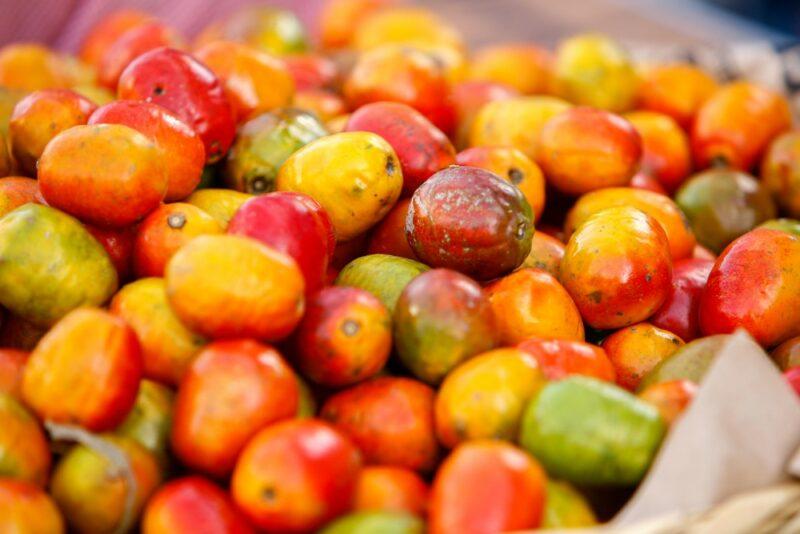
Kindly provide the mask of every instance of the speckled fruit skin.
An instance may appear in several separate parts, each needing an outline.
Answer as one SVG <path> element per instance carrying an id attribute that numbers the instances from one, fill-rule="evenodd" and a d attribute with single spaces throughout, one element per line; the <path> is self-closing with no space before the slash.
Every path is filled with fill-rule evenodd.
<path id="1" fill-rule="evenodd" d="M 769 348 L 800 334 L 800 316 L 797 312 L 798 296 L 800 292 L 800 237 L 776 230 L 766 229 L 756 229 L 742 236 L 729 245 L 716 261 L 700 300 L 700 329 L 706 335 L 734 332 L 737 327 L 745 328 L 763 346 Z"/>
<path id="2" fill-rule="evenodd" d="M 772 194 L 779 206 L 791 217 L 800 218 L 800 132 L 792 131 L 779 136 L 772 142 L 762 162 L 761 169 L 761 175 L 763 184 Z"/>
<path id="3" fill-rule="evenodd" d="M 301 372 L 315 383 L 335 387 L 348 386 L 364 380 L 378 373 L 388 360 L 392 344 L 391 317 L 383 304 L 372 294 L 362 289 L 350 287 L 326 287 L 310 297 L 305 314 L 295 333 L 295 360 Z"/>
<path id="4" fill-rule="evenodd" d="M 225 179 L 227 184 L 236 190 L 256 194 L 266 193 L 274 190 L 278 171 L 285 161 L 295 152 L 310 142 L 327 135 L 328 131 L 314 115 L 298 108 L 279 108 L 256 116 L 241 125 L 238 130 L 236 139 L 230 150 L 225 166 Z"/>
<path id="5" fill-rule="evenodd" d="M 370 132 L 343 132 L 324 137 L 311 142 L 290 156 L 279 170 L 276 183 L 278 191 L 292 191 L 309 195 L 322 205 L 330 217 L 338 241 L 347 241 L 365 232 L 384 217 L 399 198 L 403 181 L 400 163 L 394 150 L 389 143 L 379 136 Z"/>
<path id="6" fill-rule="evenodd" d="M 606 352 L 600 347 L 582 341 L 536 338 L 531 338 L 518 344 L 518 348 L 534 356 L 546 378 L 550 380 L 559 380 L 574 374 L 589 376 L 613 383 L 616 379 L 616 372 Z"/>
<path id="7" fill-rule="evenodd" d="M 204 338 L 185 327 L 174 313 L 168 302 L 164 280 L 160 278 L 142 278 L 122 287 L 110 302 L 110 311 L 127 322 L 135 332 L 141 346 L 144 376 L 172 386 L 177 386 L 186 372 L 191 362 L 206 343 Z"/>
<path id="8" fill-rule="evenodd" d="M 317 419 L 305 419 L 284 422 L 266 427 L 251 439 L 238 459 L 231 483 L 231 493 L 236 504 L 256 527 L 264 530 L 291 533 L 314 532 L 335 517 L 344 513 L 351 507 L 362 462 L 358 450 L 347 437 L 329 425 Z"/>
<path id="9" fill-rule="evenodd" d="M 231 220 L 227 229 L 227 234 L 246 236 L 257 240 L 272 248 L 293 257 L 305 279 L 306 295 L 311 295 L 323 286 L 327 269 L 335 246 L 335 241 L 332 224 L 325 209 L 310 196 L 292 192 L 275 192 L 248 200 L 239 208 Z"/>
<path id="10" fill-rule="evenodd" d="M 335 285 L 359 287 L 368 291 L 377 296 L 386 307 L 393 313 L 397 301 L 403 290 L 410 281 L 421 273 L 430 270 L 427 266 L 417 261 L 386 254 L 369 254 L 355 259 L 343 267 L 335 281 Z"/>
<path id="11" fill-rule="evenodd" d="M 511 271 L 522 263 L 529 253 L 533 231 L 533 216 L 531 208 L 519 189 L 487 171 L 472 167 L 452 166 L 435 174 L 414 192 L 406 221 L 406 235 L 413 250 L 423 262 L 432 266 L 453 269 L 480 280 L 487 280 Z"/>
<path id="12" fill-rule="evenodd" d="M 539 231 L 534 233 L 532 241 L 531 250 L 520 268 L 531 268 L 543 270 L 558 278 L 560 270 L 560 264 L 564 254 L 565 248 L 565 244 L 556 238 Z"/>
<path id="13" fill-rule="evenodd" d="M 66 532 L 63 518 L 57 507 L 48 493 L 34 484 L 9 478 L 0 478 L 0 526 L 11 532 L 19 532 L 35 534 L 62 534 Z"/>
<path id="14" fill-rule="evenodd" d="M 35 179 L 19 176 L 7 176 L 0 179 L 0 217 L 21 206 L 28 203 L 38 203 L 39 188 L 38 183 Z"/>
<path id="15" fill-rule="evenodd" d="M 48 440 L 42 428 L 36 418 L 22 404 L 20 400 L 16 399 L 7 393 L 0 392 L 0 424 L 3 430 L 0 434 L 0 477 L 8 477 L 33 483 L 44 487 L 48 479 L 51 461 L 51 454 Z"/>
<path id="16" fill-rule="evenodd" d="M 428 485 L 418 473 L 410 469 L 392 466 L 365 466 L 360 472 L 353 506 L 354 510 L 363 510 L 407 512 L 422 517 L 426 515 L 429 491 Z"/>
<path id="17" fill-rule="evenodd" d="M 89 118 L 88 124 L 120 124 L 128 126 L 140 132 L 149 138 L 163 154 L 161 160 L 168 182 L 165 201 L 172 202 L 183 199 L 192 193 L 199 183 L 205 161 L 205 150 L 202 141 L 195 131 L 170 111 L 153 103 L 137 101 L 116 101 L 98 108 Z"/>
<path id="18" fill-rule="evenodd" d="M 53 208 L 36 204 L 26 204 L 7 214 L 0 221 L 0 293 L 0 302 L 7 309 L 26 320 L 43 327 L 50 326 L 74 308 L 84 305 L 101 305 L 117 290 L 117 274 L 108 256 L 101 246 L 77 220 Z"/>
<path id="19" fill-rule="evenodd" d="M 212 482 L 200 476 L 192 475 L 173 480 L 160 487 L 148 502 L 143 514 L 141 527 L 143 534 L 190 534 L 196 532 L 197 526 L 202 525 L 210 532 L 233 534 L 251 534 L 255 531 L 249 525 L 241 512 L 237 510 L 227 492 Z"/>
<path id="20" fill-rule="evenodd" d="M 468 277 L 457 272 L 445 269 L 435 269 L 419 275 L 406 286 L 396 305 L 393 318 L 395 349 L 401 360 L 418 378 L 431 384 L 438 384 L 447 373 L 463 361 L 475 355 L 492 349 L 496 343 L 493 312 L 489 300 L 479 285 Z"/>
<path id="21" fill-rule="evenodd" d="M 102 227 L 120 228 L 139 221 L 158 206 L 164 198 L 168 184 L 162 163 L 163 156 L 154 143 L 143 134 L 127 126 L 114 124 L 76 126 L 62 132 L 52 139 L 43 152 L 38 164 L 38 177 L 41 193 L 47 203 L 89 223 Z"/>
<path id="22" fill-rule="evenodd" d="M 117 91 L 119 99 L 143 100 L 157 104 L 173 112 L 199 135 L 204 144 L 207 163 L 214 163 L 227 153 L 235 135 L 235 125 L 231 109 L 219 79 L 205 66 L 187 53 L 169 48 L 157 48 L 138 57 L 127 66 L 121 75 Z"/>
<path id="23" fill-rule="evenodd" d="M 668 115 L 649 111 L 636 111 L 625 114 L 624 118 L 630 122 L 641 136 L 643 150 L 642 154 L 641 169 L 653 176 L 670 192 L 674 192 L 686 178 L 690 172 L 692 163 L 688 137 L 684 130 Z"/>
<path id="24" fill-rule="evenodd" d="M 643 109 L 665 114 L 671 117 L 683 128 L 689 128 L 698 110 L 702 105 L 717 89 L 717 85 L 714 79 L 699 67 L 685 63 L 674 63 L 655 66 L 644 73 L 639 95 L 639 106 Z"/>
<path id="25" fill-rule="evenodd" d="M 359 107 L 349 118 L 344 131 L 368 131 L 379 135 L 388 141 L 397 154 L 401 166 L 403 178 L 403 196 L 409 196 L 427 179 L 436 172 L 455 163 L 455 149 L 447 137 L 420 113 L 408 105 L 394 102 L 376 102 Z"/>
<path id="26" fill-rule="evenodd" d="M 620 328 L 646 319 L 656 311 L 667 298 L 671 286 L 672 264 L 667 237 L 660 225 L 653 218 L 634 208 L 616 207 L 600 211 L 585 221 L 570 238 L 561 265 L 561 281 L 574 300 L 586 323 L 597 329 Z"/>
<path id="27" fill-rule="evenodd" d="M 435 393 L 432 388 L 416 380 L 398 377 L 378 377 L 354 386 L 329 397 L 322 407 L 319 416 L 328 421 L 350 438 L 359 447 L 367 464 L 392 465 L 424 472 L 430 471 L 434 467 L 438 457 L 439 447 L 434 432 L 433 410 Z"/>
<path id="28" fill-rule="evenodd" d="M 739 81 L 726 85 L 717 90 L 700 108 L 694 121 L 691 133 L 691 143 L 694 160 L 697 167 L 703 169 L 717 162 L 723 163 L 730 167 L 746 171 L 752 168 L 760 159 L 772 139 L 781 133 L 791 128 L 792 119 L 788 103 L 782 95 L 769 89 L 744 81 Z"/>
<path id="29" fill-rule="evenodd" d="M 65 89 L 48 89 L 31 93 L 16 104 L 8 125 L 8 140 L 11 152 L 17 165 L 29 176 L 36 176 L 36 163 L 48 142 L 60 132 L 74 126 L 85 124 L 96 107 L 93 103 L 73 91 Z"/>
<path id="30" fill-rule="evenodd" d="M 458 532 L 485 533 L 534 529 L 539 528 L 545 503 L 546 474 L 537 461 L 516 446 L 498 441 L 478 440 L 463 444 L 454 450 L 442 464 L 433 482 L 431 494 L 429 533 L 434 534 L 445 534 Z"/>
<path id="31" fill-rule="evenodd" d="M 101 85 L 113 91 L 116 89 L 121 75 L 129 64 L 138 57 L 147 52 L 162 47 L 184 48 L 184 39 L 173 29 L 161 22 L 153 20 L 132 27 L 120 34 L 104 51 L 97 65 L 98 79 Z"/>
<path id="32" fill-rule="evenodd" d="M 684 345 L 684 341 L 671 332 L 658 328 L 647 322 L 642 322 L 616 331 L 603 340 L 602 346 L 615 368 L 617 377 L 617 384 L 622 387 L 634 392 L 638 388 L 640 380 L 657 365 Z"/>
<path id="33" fill-rule="evenodd" d="M 450 96 L 450 88 L 442 66 L 433 55 L 416 48 L 390 44 L 375 48 L 361 54 L 344 85 L 344 95 L 351 108 L 356 109 L 368 103 L 384 101 L 399 102 L 410 106 L 418 111 L 446 134 L 452 133 L 455 125 L 455 113 Z"/>
<path id="34" fill-rule="evenodd" d="M 551 118 L 542 128 L 539 143 L 538 160 L 549 183 L 564 193 L 576 195 L 607 187 L 626 186 L 638 169 L 642 151 L 641 138 L 631 123 L 619 116 L 599 109 L 577 106 Z"/>
<path id="35" fill-rule="evenodd" d="M 134 404 L 142 372 L 142 362 L 139 344 L 133 331 L 123 320 L 103 310 L 92 308 L 80 308 L 69 313 L 44 336 L 30 356 L 25 368 L 22 385 L 23 399 L 41 419 L 62 423 L 80 425 L 91 431 L 109 430 L 120 424 Z"/>
<path id="36" fill-rule="evenodd" d="M 714 263 L 713 259 L 688 258 L 674 263 L 673 270 L 672 287 L 666 300 L 650 319 L 651 323 L 657 327 L 672 332 L 686 342 L 692 341 L 700 336 L 698 307 L 699 309 L 700 298 Z"/>
<path id="37" fill-rule="evenodd" d="M 299 396 L 294 373 L 275 348 L 250 340 L 216 341 L 205 347 L 193 362 L 180 384 L 176 398 L 171 437 L 172 450 L 185 465 L 218 477 L 223 477 L 230 474 L 243 447 L 260 429 L 268 425 L 295 415 Z"/>

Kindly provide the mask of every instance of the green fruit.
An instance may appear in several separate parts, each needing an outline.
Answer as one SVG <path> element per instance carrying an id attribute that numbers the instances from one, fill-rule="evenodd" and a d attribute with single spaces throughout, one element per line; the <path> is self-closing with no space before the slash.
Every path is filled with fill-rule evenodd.
<path id="1" fill-rule="evenodd" d="M 311 418 L 315 416 L 317 409 L 316 401 L 307 383 L 298 374 L 296 377 L 299 389 L 299 397 L 296 418 Z"/>
<path id="2" fill-rule="evenodd" d="M 800 236 L 800 220 L 785 218 L 781 218 L 777 219 L 772 219 L 761 224 L 759 227 L 777 230 Z"/>
<path id="3" fill-rule="evenodd" d="M 429 270 L 429 267 L 419 262 L 405 258 L 382 254 L 373 254 L 359 257 L 347 264 L 341 271 L 335 281 L 335 285 L 357 287 L 368 291 L 374 295 L 385 305 L 388 310 L 393 311 L 396 303 L 407 284 L 418 275 Z"/>
<path id="4" fill-rule="evenodd" d="M 743 172 L 725 169 L 710 169 L 689 179 L 676 193 L 675 200 L 688 219 L 699 243 L 719 254 L 730 242 L 764 222 L 775 217 L 776 209 L 774 202 L 768 191 L 753 177 Z"/>
<path id="5" fill-rule="evenodd" d="M 173 391 L 164 385 L 146 379 L 141 381 L 136 400 L 131 410 L 124 421 L 114 432 L 118 435 L 131 438 L 153 454 L 159 461 L 162 468 L 166 468 L 168 464 L 168 448 L 170 431 L 172 423 L 172 416 L 174 397 Z"/>
<path id="6" fill-rule="evenodd" d="M 717 353 L 729 336 L 725 335 L 714 335 L 695 340 L 683 346 L 652 369 L 641 381 L 637 390 L 641 391 L 654 384 L 674 380 L 687 380 L 699 384 L 713 361 Z"/>
<path id="7" fill-rule="evenodd" d="M 254 194 L 262 194 L 275 190 L 275 180 L 279 169 L 292 154 L 310 142 L 328 134 L 327 130 L 313 114 L 294 108 L 281 108 L 259 115 L 243 124 L 238 131 L 236 140 L 229 152 L 225 173 L 227 184 L 234 189 Z"/>
<path id="8" fill-rule="evenodd" d="M 546 488 L 546 500 L 541 528 L 546 529 L 561 529 L 591 527 L 598 523 L 595 514 L 582 495 L 566 482 L 548 480 Z"/>
<path id="9" fill-rule="evenodd" d="M 354 512 L 341 517 L 320 530 L 318 534 L 423 534 L 425 530 L 424 522 L 419 518 L 411 514 L 400 512 L 378 511 L 366 511 L 362 512 Z"/>
<path id="10" fill-rule="evenodd" d="M 537 458 L 551 475 L 578 484 L 593 486 L 631 486 L 639 482 L 646 473 L 666 431 L 666 425 L 656 409 L 619 387 L 593 378 L 574 376 L 545 386 L 526 408 L 523 416 L 520 444 Z"/>
<path id="11" fill-rule="evenodd" d="M 49 326 L 78 306 L 101 306 L 117 290 L 117 273 L 106 251 L 77 220 L 53 208 L 35 204 L 26 204 L 0 218 L 0 303 L 15 314 L 40 326 Z"/>

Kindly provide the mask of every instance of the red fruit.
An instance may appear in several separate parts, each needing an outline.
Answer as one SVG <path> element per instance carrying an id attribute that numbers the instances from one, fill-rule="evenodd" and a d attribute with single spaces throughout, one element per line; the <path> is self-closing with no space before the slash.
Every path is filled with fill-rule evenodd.
<path id="1" fill-rule="evenodd" d="M 455 142 L 458 148 L 462 149 L 467 146 L 471 128 L 477 114 L 484 105 L 493 101 L 507 99 L 519 96 L 518 90 L 500 83 L 481 81 L 466 81 L 454 85 L 452 91 L 452 98 L 457 118 L 458 127 L 455 137 Z"/>
<path id="2" fill-rule="evenodd" d="M 343 435 L 327 424 L 315 419 L 304 419 L 284 422 L 267 427 L 251 439 L 239 457 L 231 482 L 231 493 L 237 505 L 257 527 L 269 532 L 294 533 L 313 532 L 335 517 L 347 511 L 352 505 L 361 464 L 360 456 L 355 446 Z"/>
<path id="3" fill-rule="evenodd" d="M 233 470 L 238 455 L 249 439 L 268 424 L 295 415 L 299 398 L 299 391 L 295 374 L 275 349 L 251 340 L 220 341 L 209 344 L 195 359 L 180 384 L 175 403 L 171 440 L 173 451 L 184 464 L 216 476 L 225 476 Z"/>
<path id="4" fill-rule="evenodd" d="M 794 391 L 800 396 L 800 367 L 795 367 L 784 372 L 784 376 L 787 381 Z"/>
<path id="5" fill-rule="evenodd" d="M 388 214 L 372 230 L 369 239 L 367 254 L 386 254 L 416 260 L 418 259 L 408 243 L 405 232 L 405 223 L 411 199 L 407 198 L 399 200 Z"/>
<path id="6" fill-rule="evenodd" d="M 664 195 L 668 195 L 667 192 L 658 180 L 650 173 L 640 170 L 631 178 L 630 187 L 640 189 L 647 190 Z"/>
<path id="7" fill-rule="evenodd" d="M 327 268 L 332 256 L 335 245 L 335 240 L 330 220 L 324 209 L 312 198 L 303 194 L 291 192 L 275 192 L 248 200 L 239 209 L 231 220 L 227 230 L 228 234 L 250 237 L 292 257 L 297 263 L 305 279 L 307 296 L 313 293 L 324 285 Z"/>
<path id="8" fill-rule="evenodd" d="M 425 516 L 428 500 L 429 488 L 421 476 L 412 470 L 390 466 L 369 466 L 362 469 L 359 478 L 353 510 L 371 510 L 407 512 L 421 517 Z"/>
<path id="9" fill-rule="evenodd" d="M 136 101 L 117 101 L 98 108 L 89 119 L 88 124 L 124 124 L 144 134 L 160 149 L 163 155 L 162 161 L 168 181 L 167 191 L 165 201 L 170 202 L 180 200 L 192 193 L 199 183 L 205 162 L 205 151 L 202 141 L 194 130 L 165 108 L 152 103 Z"/>
<path id="10" fill-rule="evenodd" d="M 344 131 L 366 131 L 378 134 L 388 142 L 396 152 L 401 164 L 403 179 L 403 196 L 409 196 L 427 179 L 436 172 L 455 163 L 455 150 L 449 139 L 442 132 L 420 113 L 407 105 L 393 102 L 378 102 L 363 106 L 351 114 Z"/>
<path id="11" fill-rule="evenodd" d="M 600 347 L 585 342 L 570 340 L 532 338 L 517 345 L 518 348 L 534 356 L 538 363 L 543 373 L 548 380 L 559 380 L 575 374 L 587 376 L 614 383 L 616 379 L 616 374 L 614 368 L 605 351 Z"/>
<path id="12" fill-rule="evenodd" d="M 331 87 L 334 83 L 338 75 L 336 64 L 330 59 L 324 56 L 310 53 L 302 54 L 289 55 L 282 58 L 285 64 L 292 76 L 295 82 L 295 87 L 297 91 L 301 91 L 309 89 L 319 89 Z"/>
<path id="13" fill-rule="evenodd" d="M 0 349 L 0 393 L 6 393 L 21 399 L 21 385 L 25 364 L 28 358 L 28 353 L 24 351 L 11 348 Z"/>
<path id="14" fill-rule="evenodd" d="M 130 62 L 142 54 L 159 47 L 170 47 L 181 48 L 184 42 L 180 35 L 173 29 L 160 22 L 151 22 L 134 26 L 121 34 L 105 51 L 100 59 L 98 67 L 98 82 L 112 90 L 116 89 L 121 74 Z"/>
<path id="15" fill-rule="evenodd" d="M 173 112 L 199 135 L 204 144 L 207 163 L 214 163 L 227 153 L 235 134 L 235 123 L 230 106 L 221 83 L 211 70 L 187 53 L 170 48 L 162 47 L 145 53 L 138 57 L 127 66 L 120 77 L 117 94 L 120 99 L 143 100 L 157 104 Z"/>
<path id="16" fill-rule="evenodd" d="M 129 277 L 136 233 L 133 226 L 117 229 L 112 229 L 102 228 L 87 224 L 84 224 L 86 228 L 99 243 L 103 246 L 110 258 L 118 274 L 118 277 L 121 282 Z"/>
<path id="17" fill-rule="evenodd" d="M 671 332 L 687 342 L 700 337 L 698 308 L 700 303 L 700 298 L 714 264 L 714 259 L 689 258 L 676 261 L 673 266 L 672 288 L 666 300 L 659 310 L 650 318 L 650 322 L 655 326 Z"/>
<path id="18" fill-rule="evenodd" d="M 172 481 L 162 486 L 149 500 L 142 516 L 142 534 L 192 534 L 198 532 L 198 525 L 202 525 L 202 531 L 207 534 L 249 534 L 254 532 L 240 511 L 236 508 L 227 492 L 205 478 L 198 476 L 187 476 Z"/>

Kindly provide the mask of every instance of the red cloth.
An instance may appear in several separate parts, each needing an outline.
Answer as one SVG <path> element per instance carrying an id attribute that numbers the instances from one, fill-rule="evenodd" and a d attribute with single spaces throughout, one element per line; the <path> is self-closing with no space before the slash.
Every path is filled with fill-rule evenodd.
<path id="1" fill-rule="evenodd" d="M 240 7 L 256 4 L 287 8 L 295 12 L 306 25 L 310 34 L 314 33 L 313 20 L 323 0 L 270 0 L 266 2 L 254 2 L 250 0 L 127 0 L 123 1 L 107 0 L 0 0 L 0 45 L 16 42 L 41 42 L 63 51 L 76 52 L 89 28 L 109 13 L 124 8 L 138 9 L 152 14 L 176 28 L 188 37 L 192 37 L 208 24 L 231 13 Z"/>

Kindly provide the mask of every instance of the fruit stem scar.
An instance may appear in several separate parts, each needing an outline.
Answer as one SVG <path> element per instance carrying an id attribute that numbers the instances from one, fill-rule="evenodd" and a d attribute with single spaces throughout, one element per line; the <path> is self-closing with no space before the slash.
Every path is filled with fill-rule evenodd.
<path id="1" fill-rule="evenodd" d="M 184 213 L 177 212 L 179 213 L 174 213 L 168 216 L 167 221 L 170 228 L 177 229 L 181 229 L 186 223 L 186 217 Z"/>
<path id="2" fill-rule="evenodd" d="M 358 321 L 351 319 L 347 319 L 342 323 L 341 328 L 342 332 L 348 337 L 351 337 L 358 333 L 360 329 L 360 324 Z"/>

